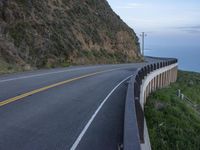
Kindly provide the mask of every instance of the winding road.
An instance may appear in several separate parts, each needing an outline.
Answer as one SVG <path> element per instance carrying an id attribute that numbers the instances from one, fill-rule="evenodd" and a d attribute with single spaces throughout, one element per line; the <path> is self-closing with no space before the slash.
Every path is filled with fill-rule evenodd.
<path id="1" fill-rule="evenodd" d="M 128 80 L 138 68 L 146 64 L 146 63 L 123 64 L 111 65 L 81 66 L 56 69 L 34 71 L 0 76 L 0 150 L 80 150 L 112 150 L 117 149 L 123 142 L 123 131 L 124 109 L 127 85 Z"/>

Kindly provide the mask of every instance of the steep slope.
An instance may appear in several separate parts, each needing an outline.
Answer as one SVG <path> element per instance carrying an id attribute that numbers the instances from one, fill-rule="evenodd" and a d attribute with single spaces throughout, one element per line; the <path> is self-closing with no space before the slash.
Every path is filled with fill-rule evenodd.
<path id="1" fill-rule="evenodd" d="M 12 69 L 13 67 L 26 69 L 35 68 L 47 67 L 64 66 L 70 64 L 106 63 L 129 62 L 140 58 L 138 38 L 132 29 L 129 28 L 112 10 L 106 0 L 0 0 L 0 58 L 1 70 Z"/>

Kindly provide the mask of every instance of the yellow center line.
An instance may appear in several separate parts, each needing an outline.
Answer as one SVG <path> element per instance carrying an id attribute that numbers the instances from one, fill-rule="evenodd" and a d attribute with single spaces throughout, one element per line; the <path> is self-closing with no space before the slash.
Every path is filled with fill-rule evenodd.
<path id="1" fill-rule="evenodd" d="M 40 92 L 47 90 L 51 88 L 53 88 L 67 83 L 78 80 L 84 78 L 96 75 L 97 74 L 98 74 L 111 71 L 119 69 L 119 68 L 115 69 L 107 70 L 92 73 L 88 74 L 78 77 L 70 79 L 63 81 L 50 85 L 37 89 L 34 90 L 20 95 L 16 96 L 12 98 L 7 99 L 0 102 L 0 107 L 8 104 L 13 102 L 24 98 Z"/>

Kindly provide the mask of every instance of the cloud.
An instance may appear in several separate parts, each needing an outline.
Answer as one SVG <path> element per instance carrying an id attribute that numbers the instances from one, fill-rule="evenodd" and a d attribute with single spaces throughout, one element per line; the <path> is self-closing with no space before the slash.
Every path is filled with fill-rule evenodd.
<path id="1" fill-rule="evenodd" d="M 200 29 L 200 25 L 194 25 L 192 26 L 186 26 L 178 27 L 176 28 L 183 29 Z"/>
<path id="2" fill-rule="evenodd" d="M 200 25 L 191 25 L 193 26 L 188 26 L 176 27 L 176 29 L 178 29 L 182 31 L 194 34 L 198 33 L 199 35 L 200 31 Z"/>
<path id="3" fill-rule="evenodd" d="M 181 30 L 183 31 L 194 34 L 199 34 L 200 32 L 200 30 L 195 30 L 190 29 L 186 30 Z"/>
<path id="4" fill-rule="evenodd" d="M 195 26 L 189 27 L 195 29 L 200 29 L 200 25 Z"/>

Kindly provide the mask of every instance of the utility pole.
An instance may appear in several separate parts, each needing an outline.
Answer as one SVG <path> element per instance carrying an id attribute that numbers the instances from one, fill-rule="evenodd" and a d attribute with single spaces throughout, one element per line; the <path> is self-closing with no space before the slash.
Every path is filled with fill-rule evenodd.
<path id="1" fill-rule="evenodd" d="M 142 34 L 140 35 L 142 38 L 142 54 L 144 57 L 144 40 L 147 35 L 147 34 L 144 33 L 146 32 L 142 32 Z"/>

